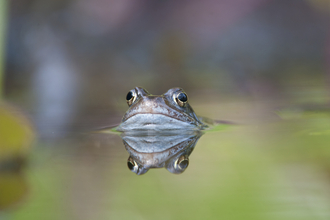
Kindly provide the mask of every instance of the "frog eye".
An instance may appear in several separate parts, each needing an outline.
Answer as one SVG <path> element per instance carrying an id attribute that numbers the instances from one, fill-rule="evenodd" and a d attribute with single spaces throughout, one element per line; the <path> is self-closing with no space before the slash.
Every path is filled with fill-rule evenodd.
<path id="1" fill-rule="evenodd" d="M 127 165 L 130 170 L 135 173 L 139 172 L 138 171 L 138 167 L 139 168 L 137 163 L 130 157 L 127 162 Z"/>
<path id="2" fill-rule="evenodd" d="M 137 163 L 130 155 L 127 161 L 127 165 L 130 170 L 131 171 L 137 174 L 137 175 L 141 175 L 147 172 L 148 170 L 149 169 L 145 168 Z"/>
<path id="3" fill-rule="evenodd" d="M 126 96 L 126 99 L 128 106 L 131 106 L 132 104 L 136 99 L 137 95 L 135 91 L 136 90 L 131 90 L 131 92 L 130 90 Z"/>
<path id="4" fill-rule="evenodd" d="M 178 170 L 184 170 L 188 167 L 189 163 L 189 159 L 188 156 L 185 156 L 183 155 L 181 156 L 175 161 L 174 168 Z"/>
<path id="5" fill-rule="evenodd" d="M 183 92 L 182 92 L 178 94 L 175 100 L 176 100 L 177 104 L 182 107 L 185 107 L 186 103 L 187 103 L 188 99 L 187 95 Z"/>

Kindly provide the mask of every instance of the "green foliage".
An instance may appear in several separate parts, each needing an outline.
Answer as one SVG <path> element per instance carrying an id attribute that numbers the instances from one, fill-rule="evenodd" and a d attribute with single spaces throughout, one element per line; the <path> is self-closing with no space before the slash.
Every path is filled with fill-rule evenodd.
<path id="1" fill-rule="evenodd" d="M 34 134 L 30 124 L 26 118 L 14 108 L 4 104 L 0 105 L 0 160 L 7 160 L 13 158 L 21 157 L 25 157 L 29 150 L 32 139 L 33 141 Z"/>
<path id="2" fill-rule="evenodd" d="M 1 194 L 0 201 L 0 210 L 2 210 L 12 206 L 22 200 L 22 196 L 23 198 L 27 192 L 28 188 L 26 179 L 20 174 L 18 173 L 0 172 L 0 196 Z"/>
<path id="3" fill-rule="evenodd" d="M 30 149 L 30 145 L 34 135 L 28 120 L 14 108 L 0 103 L 0 196 L 0 210 L 2 210 L 13 206 L 22 200 L 28 190 L 27 182 L 21 172 L 21 168 L 25 160 Z"/>

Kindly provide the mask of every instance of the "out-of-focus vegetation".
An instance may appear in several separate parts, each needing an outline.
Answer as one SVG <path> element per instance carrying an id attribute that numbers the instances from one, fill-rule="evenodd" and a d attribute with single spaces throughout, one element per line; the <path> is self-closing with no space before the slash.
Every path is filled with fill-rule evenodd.
<path id="1" fill-rule="evenodd" d="M 17 203 L 22 202 L 22 200 L 26 195 L 28 191 L 28 184 L 25 175 L 19 172 L 20 173 L 14 172 L 8 172 L 0 171 L 0 191 L 1 195 L 0 200 L 0 211 L 17 206 L 18 206 Z"/>
<path id="2" fill-rule="evenodd" d="M 51 133 L 53 127 L 64 132 L 76 126 L 83 127 L 100 126 L 117 123 L 127 106 L 124 100 L 126 92 L 137 86 L 142 86 L 154 94 L 160 94 L 175 86 L 183 87 L 191 97 L 200 96 L 212 102 L 217 103 L 239 99 L 258 100 L 273 100 L 273 108 L 292 104 L 296 94 L 310 86 L 324 86 L 328 75 L 326 68 L 327 62 L 329 15 L 313 5 L 322 5 L 322 1 L 285 1 L 263 0 L 209 1 L 188 3 L 171 1 L 160 2 L 123 0 L 101 1 L 45 1 L 38 0 L 28 1 L 16 0 L 10 2 L 9 30 L 7 43 L 6 82 L 5 93 L 7 98 L 15 102 L 25 109 L 40 113 L 35 115 L 36 127 L 46 135 Z"/>
<path id="3" fill-rule="evenodd" d="M 0 1 L 0 101 L 1 101 L 3 90 L 3 80 L 4 64 L 5 46 L 6 33 L 7 21 L 7 6 L 8 2 L 6 1 Z"/>
<path id="4" fill-rule="evenodd" d="M 6 209 L 15 205 L 24 197 L 28 190 L 27 182 L 24 174 L 22 171 L 28 159 L 28 154 L 31 150 L 31 145 L 34 137 L 34 133 L 30 123 L 18 110 L 3 103 L 0 106 L 0 196 L 0 210 Z"/>
<path id="5" fill-rule="evenodd" d="M 31 145 L 34 135 L 30 122 L 16 110 L 12 107 L 8 107 L 3 104 L 0 107 L 0 119 L 1 123 L 0 124 L 0 161 L 5 160 L 9 160 L 15 158 L 26 157 L 30 149 Z"/>

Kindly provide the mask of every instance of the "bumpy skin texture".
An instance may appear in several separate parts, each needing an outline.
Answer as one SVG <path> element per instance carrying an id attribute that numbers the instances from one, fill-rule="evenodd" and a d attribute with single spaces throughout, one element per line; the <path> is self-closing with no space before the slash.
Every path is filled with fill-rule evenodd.
<path id="1" fill-rule="evenodd" d="M 177 103 L 176 98 L 180 93 L 184 93 L 183 89 L 179 88 L 172 88 L 162 95 L 158 96 L 149 94 L 144 88 L 137 87 L 131 91 L 136 97 L 123 117 L 121 124 L 117 128 L 118 131 L 128 131 L 151 130 L 159 131 L 168 130 L 200 130 L 207 126 L 200 121 L 187 101 L 182 107 Z"/>

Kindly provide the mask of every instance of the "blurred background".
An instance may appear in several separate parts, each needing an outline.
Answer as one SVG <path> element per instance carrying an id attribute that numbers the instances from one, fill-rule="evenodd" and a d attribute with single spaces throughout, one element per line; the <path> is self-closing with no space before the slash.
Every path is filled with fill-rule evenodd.
<path id="1" fill-rule="evenodd" d="M 328 219 L 330 207 L 328 199 L 329 191 L 330 149 L 329 151 L 330 116 L 330 0 L 223 0 L 185 1 L 117 0 L 47 0 L 1 0 L 0 89 L 5 111 L 13 114 L 24 129 L 28 126 L 27 137 L 20 139 L 29 143 L 35 134 L 38 138 L 33 145 L 30 168 L 27 175 L 32 189 L 42 186 L 36 200 L 31 199 L 26 203 L 37 204 L 22 211 L 3 214 L 4 219 L 21 219 L 27 212 L 32 219 L 87 219 L 95 218 L 95 213 L 102 213 L 115 219 L 123 219 L 113 210 L 121 210 L 129 217 L 133 216 L 142 219 L 152 219 L 157 215 L 150 214 L 147 208 L 135 206 L 136 197 L 141 199 L 142 193 L 133 197 L 116 195 L 108 197 L 113 211 L 106 211 L 109 207 L 98 198 L 105 191 L 118 190 L 120 176 L 124 182 L 141 181 L 138 185 L 148 198 L 144 204 L 155 205 L 146 185 L 155 190 L 154 195 L 163 196 L 169 201 L 178 194 L 166 195 L 168 191 L 178 190 L 172 174 L 160 175 L 155 172 L 142 180 L 128 172 L 123 161 L 117 162 L 125 168 L 114 169 L 118 157 L 127 155 L 118 137 L 76 137 L 77 133 L 118 123 L 127 108 L 125 97 L 128 91 L 137 86 L 142 86 L 153 94 L 161 94 L 173 87 L 181 87 L 185 90 L 196 113 L 210 118 L 228 120 L 247 127 L 221 134 L 221 140 L 205 136 L 200 139 L 204 146 L 195 146 L 199 150 L 197 160 L 212 172 L 217 172 L 217 165 L 231 168 L 222 174 L 229 179 L 220 190 L 234 192 L 233 197 L 228 195 L 218 201 L 219 191 L 212 196 L 211 190 L 218 189 L 216 174 L 210 181 L 211 187 L 205 182 L 194 185 L 183 195 L 190 195 L 199 186 L 210 187 L 207 198 L 202 196 L 193 201 L 209 201 L 222 207 L 218 213 L 215 208 L 210 210 L 205 206 L 202 213 L 212 213 L 209 218 L 226 213 L 225 219 L 271 219 Z M 253 191 L 261 176 L 275 174 L 264 184 L 270 187 L 262 190 L 273 193 L 292 194 L 289 208 L 270 195 L 260 196 L 266 200 L 277 201 L 276 205 L 259 212 L 248 206 L 253 200 L 240 200 L 239 190 L 246 190 L 235 178 L 245 172 L 249 173 L 253 169 L 251 184 Z M 316 192 L 316 197 L 292 189 L 284 181 L 293 173 L 298 173 L 293 183 L 308 182 L 308 192 Z M 178 206 L 167 207 L 165 201 L 163 206 L 175 211 L 164 214 L 164 209 L 156 209 L 164 219 L 173 219 L 181 217 Z M 204 173 L 202 167 L 180 179 L 182 185 L 197 178 L 196 172 Z M 102 172 L 106 173 L 117 188 L 111 189 L 98 178 L 103 177 Z M 220 140 L 233 147 L 228 153 L 224 148 L 216 148 Z M 73 206 L 61 205 L 68 191 Z M 220 165 L 217 157 L 210 160 L 210 154 L 222 154 L 223 160 Z M 287 191 L 272 188 L 272 178 Z M 285 178 L 279 177 L 278 170 L 289 170 Z M 27 183 L 19 185 L 22 192 L 28 191 Z M 103 167 L 111 160 L 111 172 Z M 303 193 L 306 204 L 297 203 Z M 164 181 L 169 187 L 153 185 Z M 55 210 L 62 210 L 60 214 L 50 217 Z M 267 168 L 260 169 L 259 158 Z M 278 214 L 265 216 L 266 211 Z M 89 194 L 81 200 L 82 192 Z M 225 158 L 232 158 L 228 166 Z M 264 203 L 258 200 L 255 207 Z M 90 190 L 99 187 L 97 193 Z M 121 186 L 125 193 L 129 189 Z M 240 166 L 233 166 L 235 160 Z M 15 128 L 10 135 L 15 136 Z M 312 174 L 304 174 L 306 169 Z M 69 182 L 68 186 L 60 181 Z M 20 157 L 26 157 L 25 151 Z"/>
<path id="2" fill-rule="evenodd" d="M 204 100 L 221 103 L 229 97 L 238 97 L 244 99 L 263 99 L 271 102 L 288 101 L 299 92 L 303 93 L 310 88 L 317 86 L 324 92 L 321 96 L 329 95 L 329 50 L 330 35 L 329 2 L 325 0 L 285 1 L 258 0 L 214 1 L 135 1 L 131 0 L 61 1 L 23 1 L 15 0 L 8 3 L 8 20 L 6 38 L 6 58 L 4 76 L 4 97 L 32 113 L 39 131 L 46 132 L 68 129 L 75 125 L 80 127 L 92 123 L 98 124 L 95 116 L 102 115 L 102 123 L 105 115 L 120 116 L 126 109 L 125 96 L 128 91 L 136 86 L 144 87 L 153 94 L 162 94 L 172 87 L 181 86 L 192 97 L 200 96 Z M 109 120 L 105 124 L 117 122 Z"/>

